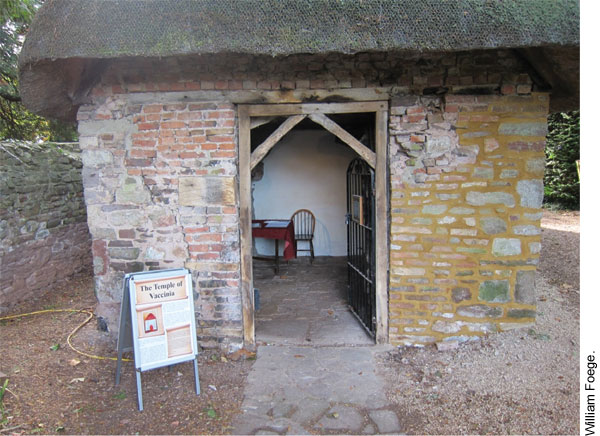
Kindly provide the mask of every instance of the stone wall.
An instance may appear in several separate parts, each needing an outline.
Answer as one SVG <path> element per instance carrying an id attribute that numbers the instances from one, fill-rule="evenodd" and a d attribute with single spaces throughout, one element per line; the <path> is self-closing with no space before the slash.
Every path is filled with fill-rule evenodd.
<path id="1" fill-rule="evenodd" d="M 440 54 L 374 53 L 282 56 L 212 55 L 159 59 L 123 59 L 111 61 L 78 116 L 84 167 L 85 194 L 93 243 L 98 311 L 115 333 L 124 273 L 159 268 L 188 267 L 193 272 L 200 343 L 236 347 L 242 344 L 240 272 L 236 103 L 371 100 L 390 99 L 390 321 L 390 342 L 420 344 L 456 337 L 462 339 L 533 320 L 533 276 L 539 250 L 539 227 L 547 94 L 536 93 L 526 65 L 509 50 Z"/>
<path id="2" fill-rule="evenodd" d="M 107 319 L 109 328 L 116 333 L 116 309 L 121 299 L 123 275 L 130 272 L 185 267 L 192 271 L 198 323 L 197 330 L 200 341 L 205 345 L 241 346 L 242 333 L 240 279 L 239 220 L 237 202 L 236 132 L 233 106 L 227 103 L 129 104 L 126 98 L 114 98 L 104 105 L 79 110 L 79 128 L 84 168 L 83 174 L 90 232 L 93 237 L 94 268 L 99 301 L 98 315 Z"/>
<path id="3" fill-rule="evenodd" d="M 87 227 L 81 175 L 81 161 L 77 144 L 32 144 L 0 143 L 0 278 L 0 309 L 12 306 L 29 298 L 40 295 L 51 289 L 55 284 L 91 267 L 91 241 Z"/>
<path id="4" fill-rule="evenodd" d="M 549 95 L 532 93 L 526 87 L 520 95 L 515 88 L 506 88 L 506 96 L 447 96 L 443 98 L 405 97 L 392 100 L 390 121 L 391 199 L 390 338 L 393 343 L 420 344 L 446 340 L 468 340 L 479 334 L 514 328 L 535 321 L 534 277 L 540 251 L 540 223 L 543 194 L 544 150 Z"/>

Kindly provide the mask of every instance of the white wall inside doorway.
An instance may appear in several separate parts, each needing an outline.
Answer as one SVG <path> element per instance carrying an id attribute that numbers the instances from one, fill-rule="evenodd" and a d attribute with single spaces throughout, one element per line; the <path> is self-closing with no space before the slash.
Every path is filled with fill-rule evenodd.
<path id="1" fill-rule="evenodd" d="M 349 164 L 357 155 L 347 146 L 336 141 L 334 136 L 323 130 L 293 130 L 286 135 L 271 151 L 264 160 L 264 175 L 261 180 L 253 183 L 253 203 L 255 219 L 289 219 L 296 210 L 304 208 L 311 210 L 316 218 L 314 245 L 316 256 L 346 256 L 346 228 L 345 224 L 346 204 L 346 171 Z M 258 255 L 274 255 L 274 241 L 257 238 L 255 242 Z M 299 252 L 298 255 L 308 255 L 308 252 Z"/>

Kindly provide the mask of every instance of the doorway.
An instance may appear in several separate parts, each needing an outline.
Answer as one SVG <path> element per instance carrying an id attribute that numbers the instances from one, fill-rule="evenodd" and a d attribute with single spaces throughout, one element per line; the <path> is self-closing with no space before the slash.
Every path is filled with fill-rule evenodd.
<path id="1" fill-rule="evenodd" d="M 388 339 L 387 320 L 388 303 L 387 294 L 387 267 L 388 261 L 387 226 L 387 102 L 362 102 L 355 103 L 280 104 L 258 105 L 239 105 L 238 110 L 239 121 L 240 223 L 242 293 L 244 339 L 246 344 L 254 344 L 255 337 L 254 289 L 252 263 L 252 212 L 251 175 L 252 171 L 279 141 L 286 134 L 306 118 L 321 126 L 341 140 L 353 150 L 375 171 L 375 203 L 374 218 L 377 223 L 374 240 L 374 248 L 377 254 L 375 267 L 374 282 L 375 312 L 374 331 L 377 343 L 386 343 Z M 370 113 L 374 114 L 374 151 L 368 148 L 339 125 L 332 119 L 337 114 L 351 114 Z M 273 119 L 275 117 L 285 117 L 285 119 L 259 146 L 252 150 L 251 137 L 252 128 Z"/>

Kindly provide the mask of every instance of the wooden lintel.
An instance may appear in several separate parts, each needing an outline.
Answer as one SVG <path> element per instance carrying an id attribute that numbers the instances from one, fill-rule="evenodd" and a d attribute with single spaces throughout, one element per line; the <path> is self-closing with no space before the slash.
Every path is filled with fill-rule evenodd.
<path id="1" fill-rule="evenodd" d="M 306 117 L 306 115 L 294 115 L 285 120 L 271 135 L 252 152 L 250 164 L 251 171 L 261 161 L 279 140 Z"/>
<path id="2" fill-rule="evenodd" d="M 324 114 L 313 113 L 308 116 L 311 120 L 320 125 L 343 141 L 349 146 L 374 169 L 376 165 L 376 157 L 375 153 L 355 138 L 340 126 Z"/>
<path id="3" fill-rule="evenodd" d="M 306 103 L 249 105 L 249 114 L 251 117 L 260 116 L 279 116 L 299 114 L 309 114 L 348 113 L 356 113 L 375 112 L 387 109 L 387 103 L 379 101 L 366 101 L 362 102 L 332 103 Z"/>

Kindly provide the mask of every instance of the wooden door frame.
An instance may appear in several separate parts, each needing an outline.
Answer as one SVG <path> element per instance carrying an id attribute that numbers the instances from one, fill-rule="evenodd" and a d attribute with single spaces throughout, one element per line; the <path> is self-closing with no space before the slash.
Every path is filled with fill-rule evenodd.
<path id="1" fill-rule="evenodd" d="M 252 264 L 252 242 L 251 223 L 252 219 L 251 174 L 252 169 L 289 130 L 306 116 L 341 138 L 357 152 L 375 170 L 376 272 L 375 278 L 376 290 L 376 343 L 387 343 L 389 338 L 388 327 L 388 274 L 389 258 L 388 235 L 388 178 L 387 139 L 388 101 L 367 101 L 365 102 L 238 105 L 239 147 L 239 188 L 242 308 L 244 343 L 249 346 L 255 344 L 254 298 Z M 346 132 L 325 115 L 344 113 L 375 113 L 375 153 L 364 149 L 359 142 L 344 135 Z M 251 130 L 253 117 L 259 121 L 278 116 L 289 116 L 288 120 L 252 153 L 251 148 Z"/>

